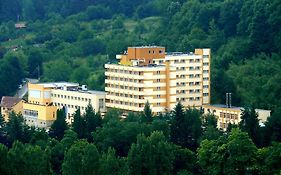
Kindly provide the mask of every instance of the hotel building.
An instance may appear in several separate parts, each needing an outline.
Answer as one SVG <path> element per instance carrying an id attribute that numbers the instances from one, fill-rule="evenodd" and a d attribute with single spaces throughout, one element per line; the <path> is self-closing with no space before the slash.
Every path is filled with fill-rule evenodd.
<path id="1" fill-rule="evenodd" d="M 106 106 L 122 109 L 126 111 L 142 111 L 146 102 L 149 102 L 154 113 L 169 111 L 173 109 L 176 103 L 180 102 L 185 106 L 201 107 L 202 105 L 210 103 L 210 58 L 211 56 L 210 49 L 196 49 L 194 53 L 179 53 L 181 52 L 166 53 L 164 47 L 150 46 L 145 47 L 129 47 L 127 51 L 122 55 L 117 55 L 116 58 L 120 60 L 118 64 L 105 64 L 105 75 Z"/>
<path id="2" fill-rule="evenodd" d="M 237 125 L 241 121 L 242 111 L 245 109 L 242 107 L 237 107 L 219 104 L 215 105 L 203 105 L 202 107 L 204 114 L 212 114 L 217 117 L 217 127 L 225 131 L 230 123 L 232 124 L 236 124 Z M 258 115 L 259 123 L 261 126 L 265 123 L 267 119 L 270 115 L 271 111 L 270 110 L 256 109 L 255 110 L 255 111 Z"/>
<path id="3" fill-rule="evenodd" d="M 32 126 L 43 128 L 50 127 L 53 122 L 56 118 L 56 112 L 58 108 L 64 108 L 66 113 L 66 119 L 68 123 L 71 123 L 73 119 L 72 117 L 75 111 L 79 108 L 82 114 L 84 113 L 87 106 L 91 104 L 93 108 L 96 112 L 100 111 L 101 113 L 105 111 L 105 92 L 87 90 L 86 86 L 84 84 L 81 88 L 78 83 L 58 82 L 56 83 L 48 83 L 28 84 L 28 101 L 23 104 L 23 116 L 27 124 Z"/>

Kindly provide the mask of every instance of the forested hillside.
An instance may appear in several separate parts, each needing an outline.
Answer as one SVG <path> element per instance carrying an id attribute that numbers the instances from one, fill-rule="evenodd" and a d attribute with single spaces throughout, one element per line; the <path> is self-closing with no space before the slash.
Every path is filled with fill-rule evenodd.
<path id="1" fill-rule="evenodd" d="M 87 84 L 92 89 L 102 90 L 104 85 L 103 64 L 115 60 L 115 54 L 123 52 L 127 46 L 146 45 L 159 45 L 167 47 L 167 51 L 192 51 L 198 47 L 208 47 L 212 49 L 212 103 L 223 103 L 225 92 L 233 92 L 233 105 L 253 105 L 257 107 L 275 110 L 281 104 L 280 85 L 281 61 L 280 57 L 281 53 L 281 2 L 277 0 L 183 0 L 176 1 L 170 0 L 135 0 L 131 1 L 121 0 L 18 0 L 11 1 L 6 0 L 1 0 L 0 5 L 0 59 L 0 81 L 5 83 L 0 83 L 0 95 L 12 95 L 23 77 L 30 77 L 35 78 L 39 75 L 42 81 L 72 81 Z M 25 20 L 27 27 L 23 29 L 15 29 L 14 24 Z"/>

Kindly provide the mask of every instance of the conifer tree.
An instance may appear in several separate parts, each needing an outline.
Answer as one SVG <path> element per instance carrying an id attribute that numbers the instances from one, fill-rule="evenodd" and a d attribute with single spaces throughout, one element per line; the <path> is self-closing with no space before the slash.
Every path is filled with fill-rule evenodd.
<path id="1" fill-rule="evenodd" d="M 258 117 L 258 114 L 256 113 L 254 108 L 248 109 L 250 108 L 245 108 L 245 110 L 243 110 L 240 123 L 239 124 L 240 129 L 248 133 L 250 137 L 256 145 L 259 145 L 260 143 L 260 129 Z"/>
<path id="2" fill-rule="evenodd" d="M 52 124 L 50 132 L 50 135 L 54 137 L 59 140 L 61 140 L 63 138 L 65 130 L 69 129 L 68 128 L 68 127 L 67 123 L 65 119 L 66 119 L 66 117 L 64 109 L 58 109 L 57 112 L 57 117 L 53 124 Z"/>
<path id="3" fill-rule="evenodd" d="M 74 131 L 78 134 L 78 138 L 85 138 L 85 122 L 84 118 L 81 117 L 81 114 L 80 109 L 77 109 L 75 112 L 73 119 L 74 119 L 72 125 Z"/>
<path id="4" fill-rule="evenodd" d="M 145 105 L 143 113 L 141 119 L 142 122 L 151 123 L 153 119 L 153 117 L 152 110 L 151 110 L 149 102 L 147 101 Z"/>

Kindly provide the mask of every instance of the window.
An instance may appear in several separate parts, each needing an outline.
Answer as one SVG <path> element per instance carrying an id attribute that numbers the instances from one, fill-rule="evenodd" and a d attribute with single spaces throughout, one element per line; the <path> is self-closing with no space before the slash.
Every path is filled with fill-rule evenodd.
<path id="1" fill-rule="evenodd" d="M 160 90 L 162 88 L 158 87 L 157 86 L 157 90 Z"/>
<path id="2" fill-rule="evenodd" d="M 24 110 L 23 114 L 24 112 L 24 116 L 26 116 L 34 118 L 38 118 L 38 111 L 32 110 Z"/>
<path id="3" fill-rule="evenodd" d="M 208 77 L 204 77 L 203 79 L 204 81 L 208 81 L 210 79 Z"/>
<path id="4" fill-rule="evenodd" d="M 162 97 L 158 94 L 157 97 L 158 98 Z"/>
<path id="5" fill-rule="evenodd" d="M 157 103 L 157 106 L 160 106 L 160 103 Z"/>
<path id="6" fill-rule="evenodd" d="M 157 82 L 161 82 L 161 80 L 159 79 L 157 79 Z"/>
<path id="7" fill-rule="evenodd" d="M 207 55 L 203 55 L 203 58 L 208 58 L 210 56 Z"/>
<path id="8" fill-rule="evenodd" d="M 156 74 L 160 74 L 162 72 L 158 71 L 157 70 Z"/>
<path id="9" fill-rule="evenodd" d="M 203 63 L 203 66 L 209 66 L 209 63 Z"/>
<path id="10" fill-rule="evenodd" d="M 209 88 L 209 86 L 208 85 L 204 85 L 203 88 Z"/>
<path id="11" fill-rule="evenodd" d="M 209 73 L 209 70 L 203 70 L 203 73 Z"/>
<path id="12" fill-rule="evenodd" d="M 207 93 L 203 93 L 203 96 L 208 96 L 210 94 Z"/>

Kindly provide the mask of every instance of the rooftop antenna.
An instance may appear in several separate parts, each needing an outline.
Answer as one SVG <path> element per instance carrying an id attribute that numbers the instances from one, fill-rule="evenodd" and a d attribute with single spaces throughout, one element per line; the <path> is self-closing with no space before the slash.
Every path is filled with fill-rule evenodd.
<path id="1" fill-rule="evenodd" d="M 232 99 L 232 95 L 231 97 L 232 93 L 229 93 L 229 108 L 231 108 L 232 104 L 231 105 Z"/>
<path id="2" fill-rule="evenodd" d="M 228 94 L 230 93 L 226 93 L 226 107 L 230 106 L 228 104 L 229 99 L 228 101 Z"/>
<path id="3" fill-rule="evenodd" d="M 227 108 L 231 108 L 232 104 L 231 103 L 232 100 L 231 93 L 226 93 L 226 104 Z"/>

